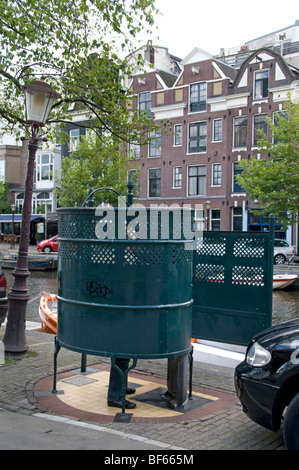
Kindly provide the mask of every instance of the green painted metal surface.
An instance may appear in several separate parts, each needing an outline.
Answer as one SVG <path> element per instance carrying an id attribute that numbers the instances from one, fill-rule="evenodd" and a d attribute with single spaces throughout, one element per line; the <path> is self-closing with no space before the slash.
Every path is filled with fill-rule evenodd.
<path id="1" fill-rule="evenodd" d="M 273 257 L 273 230 L 266 233 L 238 232 L 206 232 L 196 235 L 196 247 L 193 258 L 193 291 L 192 336 L 197 338 L 234 344 L 247 345 L 253 335 L 270 326 L 272 321 Z"/>
<path id="2" fill-rule="evenodd" d="M 186 242 L 181 236 L 182 225 L 180 212 L 177 224 L 173 224 L 173 216 L 165 217 L 163 224 L 155 216 L 146 210 L 136 215 L 135 209 L 99 210 L 92 208 L 58 209 L 59 218 L 58 295 L 58 341 L 61 346 L 84 353 L 126 358 L 148 358 L 171 357 L 185 354 L 190 351 L 192 308 L 192 250 L 186 250 Z M 167 231 L 162 235 L 161 227 Z"/>
<path id="3" fill-rule="evenodd" d="M 195 233 L 195 243 L 189 241 L 194 235 L 189 215 L 184 219 L 184 210 L 180 210 L 135 208 L 123 209 L 68 208 L 59 210 L 58 300 L 58 340 L 61 345 L 83 353 L 122 357 L 159 358 L 182 355 L 189 351 L 191 337 L 228 343 L 246 345 L 255 334 L 271 325 L 272 319 L 273 240 L 273 228 L 268 233 L 236 232 L 213 232 Z"/>

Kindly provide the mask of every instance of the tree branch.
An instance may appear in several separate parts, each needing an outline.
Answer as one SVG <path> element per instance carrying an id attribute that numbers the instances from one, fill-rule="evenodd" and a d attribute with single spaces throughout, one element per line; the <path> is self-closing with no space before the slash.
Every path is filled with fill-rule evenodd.
<path id="1" fill-rule="evenodd" d="M 1 75 L 6 78 L 10 81 L 15 84 L 17 88 L 21 91 L 22 89 L 22 87 L 20 83 L 17 79 L 7 72 L 2 68 L 0 66 L 0 75 Z"/>

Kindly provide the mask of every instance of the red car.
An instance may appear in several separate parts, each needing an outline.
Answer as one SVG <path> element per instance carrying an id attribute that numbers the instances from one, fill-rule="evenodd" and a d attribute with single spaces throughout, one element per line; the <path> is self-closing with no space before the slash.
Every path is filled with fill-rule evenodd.
<path id="1" fill-rule="evenodd" d="M 49 239 L 41 241 L 37 246 L 37 251 L 46 253 L 57 252 L 58 250 L 58 235 L 55 236 Z"/>

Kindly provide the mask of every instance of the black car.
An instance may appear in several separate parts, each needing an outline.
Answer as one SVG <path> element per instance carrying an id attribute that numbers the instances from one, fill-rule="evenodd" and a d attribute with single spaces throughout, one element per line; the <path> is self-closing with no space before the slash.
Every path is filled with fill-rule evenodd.
<path id="1" fill-rule="evenodd" d="M 5 275 L 1 267 L 0 268 L 0 326 L 1 328 L 1 324 L 4 322 L 7 312 L 8 308 L 7 287 L 7 283 Z"/>
<path id="2" fill-rule="evenodd" d="M 299 318 L 274 326 L 256 335 L 247 348 L 245 360 L 235 368 L 235 387 L 244 411 L 251 420 L 273 431 L 279 430 L 282 424 L 285 444 L 288 450 L 299 450 Z"/>

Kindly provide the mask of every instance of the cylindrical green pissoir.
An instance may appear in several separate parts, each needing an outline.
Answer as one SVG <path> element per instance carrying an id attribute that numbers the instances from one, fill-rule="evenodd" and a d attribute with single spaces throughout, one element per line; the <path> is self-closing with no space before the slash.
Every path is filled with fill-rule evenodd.
<path id="1" fill-rule="evenodd" d="M 189 213 L 180 208 L 173 210 L 167 208 L 154 210 L 143 208 L 104 208 L 99 209 L 91 208 L 63 208 L 58 210 L 59 216 L 58 296 L 58 328 L 57 337 L 60 345 L 82 353 L 127 358 L 165 358 L 187 354 L 190 350 L 192 311 L 192 253 Z"/>

